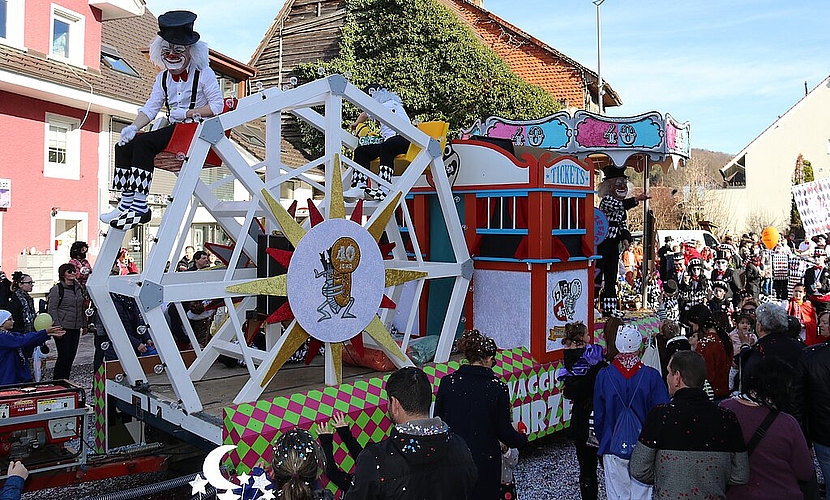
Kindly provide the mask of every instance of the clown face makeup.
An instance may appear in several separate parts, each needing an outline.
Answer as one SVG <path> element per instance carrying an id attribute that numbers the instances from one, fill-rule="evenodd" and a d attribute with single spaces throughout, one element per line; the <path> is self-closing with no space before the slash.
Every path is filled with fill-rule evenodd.
<path id="1" fill-rule="evenodd" d="M 628 195 L 628 185 L 627 181 L 625 177 L 619 177 L 614 180 L 613 191 L 614 195 L 618 198 L 623 199 Z"/>
<path id="2" fill-rule="evenodd" d="M 179 74 L 187 68 L 191 60 L 190 51 L 190 47 L 184 45 L 172 44 L 164 40 L 161 45 L 161 54 L 163 62 L 167 70 L 172 74 Z"/>
<path id="3" fill-rule="evenodd" d="M 724 271 L 728 269 L 728 261 L 724 260 L 716 260 L 715 263 L 715 268 L 720 271 Z"/>

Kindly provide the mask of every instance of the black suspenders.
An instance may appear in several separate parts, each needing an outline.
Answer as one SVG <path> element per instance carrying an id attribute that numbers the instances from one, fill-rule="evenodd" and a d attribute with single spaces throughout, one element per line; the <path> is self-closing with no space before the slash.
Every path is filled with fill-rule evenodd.
<path id="1" fill-rule="evenodd" d="M 191 97 L 190 102 L 189 109 L 194 109 L 197 97 L 198 86 L 199 80 L 200 72 L 197 68 L 193 75 L 192 82 Z M 162 81 L 161 83 L 164 94 L 166 110 L 169 118 L 170 110 L 168 99 L 167 80 L 168 72 L 169 71 L 165 70 L 162 76 Z"/>

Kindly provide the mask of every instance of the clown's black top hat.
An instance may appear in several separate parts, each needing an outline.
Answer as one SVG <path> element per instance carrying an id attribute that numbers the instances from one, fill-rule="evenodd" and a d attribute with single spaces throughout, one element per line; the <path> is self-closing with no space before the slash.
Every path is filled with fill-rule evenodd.
<path id="1" fill-rule="evenodd" d="M 603 168 L 604 179 L 607 179 L 623 177 L 628 177 L 625 173 L 625 168 L 619 168 L 613 165 L 610 165 Z"/>
<path id="2" fill-rule="evenodd" d="M 160 29 L 158 35 L 171 44 L 184 45 L 192 45 L 199 41 L 200 37 L 199 33 L 193 30 L 193 26 L 197 16 L 194 12 L 179 10 L 166 12 L 158 18 L 158 24 Z"/>

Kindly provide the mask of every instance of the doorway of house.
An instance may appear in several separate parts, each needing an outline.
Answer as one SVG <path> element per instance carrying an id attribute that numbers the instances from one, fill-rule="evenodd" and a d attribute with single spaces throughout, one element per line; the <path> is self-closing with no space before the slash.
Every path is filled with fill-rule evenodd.
<path id="1" fill-rule="evenodd" d="M 53 274 L 57 280 L 57 270 L 60 265 L 69 262 L 70 258 L 69 254 L 71 245 L 76 241 L 87 241 L 87 213 L 64 211 L 58 211 L 52 219 L 52 238 L 53 244 L 51 250 L 54 257 L 52 262 Z"/>

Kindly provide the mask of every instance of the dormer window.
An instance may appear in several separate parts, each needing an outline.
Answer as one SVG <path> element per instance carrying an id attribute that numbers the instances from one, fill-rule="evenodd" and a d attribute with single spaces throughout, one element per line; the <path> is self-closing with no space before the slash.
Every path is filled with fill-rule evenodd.
<path id="1" fill-rule="evenodd" d="M 135 69 L 126 61 L 122 58 L 117 50 L 113 47 L 102 45 L 102 49 L 101 58 L 105 65 L 116 71 L 132 76 L 138 77 L 139 75 Z"/>

